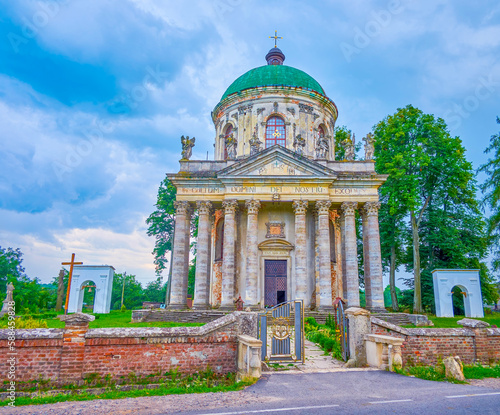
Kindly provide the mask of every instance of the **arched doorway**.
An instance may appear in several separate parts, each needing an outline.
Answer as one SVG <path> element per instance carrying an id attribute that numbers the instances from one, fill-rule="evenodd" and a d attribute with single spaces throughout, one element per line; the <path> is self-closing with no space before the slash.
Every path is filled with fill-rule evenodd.
<path id="1" fill-rule="evenodd" d="M 78 305 L 78 312 L 87 312 L 91 313 L 94 312 L 94 308 L 96 295 L 96 285 L 94 281 L 90 280 L 86 280 L 81 284 L 79 292 Z"/>
<path id="2" fill-rule="evenodd" d="M 456 285 L 451 290 L 452 299 L 453 313 L 454 316 L 465 316 L 465 305 L 467 301 L 467 291 L 465 287 Z"/>

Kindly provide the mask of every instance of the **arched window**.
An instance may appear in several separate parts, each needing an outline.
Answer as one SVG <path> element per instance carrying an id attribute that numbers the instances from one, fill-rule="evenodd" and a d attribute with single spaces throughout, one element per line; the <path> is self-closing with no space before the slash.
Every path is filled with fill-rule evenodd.
<path id="1" fill-rule="evenodd" d="M 321 126 L 319 126 L 318 129 L 319 137 L 322 138 L 325 136 L 325 131 L 323 127 Z"/>
<path id="2" fill-rule="evenodd" d="M 279 117 L 275 116 L 268 119 L 266 127 L 266 149 L 276 144 L 281 146 L 285 146 L 286 135 L 285 128 L 285 124 L 283 119 Z"/>
<path id="3" fill-rule="evenodd" d="M 227 148 L 226 145 L 227 139 L 233 132 L 233 127 L 230 123 L 226 129 L 224 136 L 224 144 L 223 142 L 224 150 L 224 160 L 227 160 L 228 156 Z"/>

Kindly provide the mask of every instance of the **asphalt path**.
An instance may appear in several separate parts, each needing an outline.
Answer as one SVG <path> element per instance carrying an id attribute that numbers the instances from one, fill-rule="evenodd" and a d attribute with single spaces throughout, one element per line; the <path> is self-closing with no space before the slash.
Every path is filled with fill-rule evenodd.
<path id="1" fill-rule="evenodd" d="M 177 413 L 192 415 L 216 414 L 220 415 L 269 414 L 305 414 L 309 415 L 344 414 L 416 414 L 420 415 L 441 414 L 500 414 L 500 390 L 453 383 L 427 381 L 383 371 L 352 371 L 324 373 L 289 373 L 283 372 L 264 375 L 256 384 L 246 389 L 245 393 L 261 398 L 262 404 L 245 404 L 241 407 L 236 401 L 233 406 L 210 410 L 197 411 L 192 408 Z"/>

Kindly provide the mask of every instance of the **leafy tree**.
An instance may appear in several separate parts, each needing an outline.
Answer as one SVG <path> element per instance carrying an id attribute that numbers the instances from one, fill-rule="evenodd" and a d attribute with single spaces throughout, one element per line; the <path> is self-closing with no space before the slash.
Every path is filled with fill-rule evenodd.
<path id="1" fill-rule="evenodd" d="M 120 309 L 123 283 L 124 277 L 125 279 L 124 304 L 127 309 L 131 309 L 141 307 L 144 300 L 143 289 L 141 283 L 137 281 L 135 275 L 126 275 L 119 273 L 115 273 L 113 281 L 111 303 L 112 309 L 116 310 Z"/>
<path id="2" fill-rule="evenodd" d="M 143 292 L 144 301 L 157 302 L 162 303 L 165 301 L 166 291 L 166 284 L 163 283 L 162 277 L 159 277 L 155 280 L 149 282 Z"/>
<path id="3" fill-rule="evenodd" d="M 484 193 L 483 206 L 487 206 L 491 210 L 491 215 L 488 220 L 488 226 L 487 230 L 493 252 L 493 259 L 492 264 L 495 271 L 500 271 L 500 133 L 491 137 L 490 144 L 485 151 L 486 154 L 492 154 L 491 158 L 479 168 L 479 171 L 486 173 L 488 177 L 480 187 Z M 500 119 L 498 116 L 496 120 L 500 125 Z"/>
<path id="4" fill-rule="evenodd" d="M 0 248 L 0 290 L 3 299 L 6 293 L 6 284 L 12 282 L 14 286 L 13 298 L 16 303 L 16 310 L 20 313 L 36 313 L 44 309 L 53 308 L 55 305 L 55 291 L 53 285 L 41 284 L 38 278 L 32 279 L 28 278 L 22 265 L 22 253 L 20 249 L 4 248 Z"/>
<path id="5" fill-rule="evenodd" d="M 160 185 L 157 198 L 156 209 L 147 219 L 145 223 L 149 225 L 147 232 L 148 236 L 155 236 L 155 246 L 153 253 L 155 259 L 156 271 L 158 276 L 165 269 L 168 261 L 167 254 L 172 250 L 174 231 L 174 220 L 175 212 L 174 203 L 176 196 L 176 189 L 166 177 Z"/>
<path id="6" fill-rule="evenodd" d="M 459 137 L 451 137 L 443 119 L 427 114 L 410 105 L 389 116 L 374 127 L 376 154 L 376 167 L 378 172 L 390 174 L 385 184 L 387 193 L 388 215 L 395 215 L 399 222 L 406 218 L 410 220 L 414 298 L 413 310 L 417 313 L 423 312 L 422 299 L 420 248 L 421 244 L 420 237 L 422 222 L 430 204 L 441 195 L 449 197 L 448 203 L 455 203 L 463 193 L 467 193 L 467 188 L 473 176 L 471 164 L 465 159 L 465 151 Z M 397 223 L 398 228 L 403 224 Z"/>

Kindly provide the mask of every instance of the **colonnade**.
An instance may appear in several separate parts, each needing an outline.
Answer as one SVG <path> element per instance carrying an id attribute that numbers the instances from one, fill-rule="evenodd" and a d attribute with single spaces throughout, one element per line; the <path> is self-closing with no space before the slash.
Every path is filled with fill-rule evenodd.
<path id="1" fill-rule="evenodd" d="M 295 265 L 294 269 L 295 299 L 302 299 L 306 305 L 310 303 L 308 296 L 307 247 L 307 225 L 306 216 L 308 208 L 315 212 L 317 226 L 316 235 L 319 275 L 318 310 L 329 311 L 332 307 L 330 240 L 330 209 L 332 204 L 330 200 L 309 201 L 305 200 L 296 200 L 291 203 L 295 214 Z M 363 254 L 366 307 L 371 310 L 383 310 L 384 306 L 380 240 L 378 218 L 379 202 L 365 202 L 360 209 L 363 229 Z M 173 254 L 171 297 L 169 309 L 182 309 L 187 307 L 187 295 L 191 207 L 188 201 L 175 201 L 174 205 L 176 210 Z M 358 208 L 358 202 L 343 202 L 340 207 L 341 252 L 343 276 L 343 296 L 349 306 L 360 306 L 355 213 Z M 199 215 L 195 285 L 193 308 L 202 309 L 210 309 L 210 253 L 211 227 L 210 213 L 212 206 L 210 201 L 200 201 L 195 204 Z M 222 202 L 224 213 L 224 229 L 223 244 L 221 309 L 234 310 L 236 241 L 237 236 L 236 215 L 239 205 L 238 200 L 230 199 Z M 259 263 L 258 258 L 258 216 L 261 205 L 259 200 L 247 200 L 244 205 L 247 213 L 246 258 L 245 306 L 256 307 L 259 301 L 258 290 Z"/>

